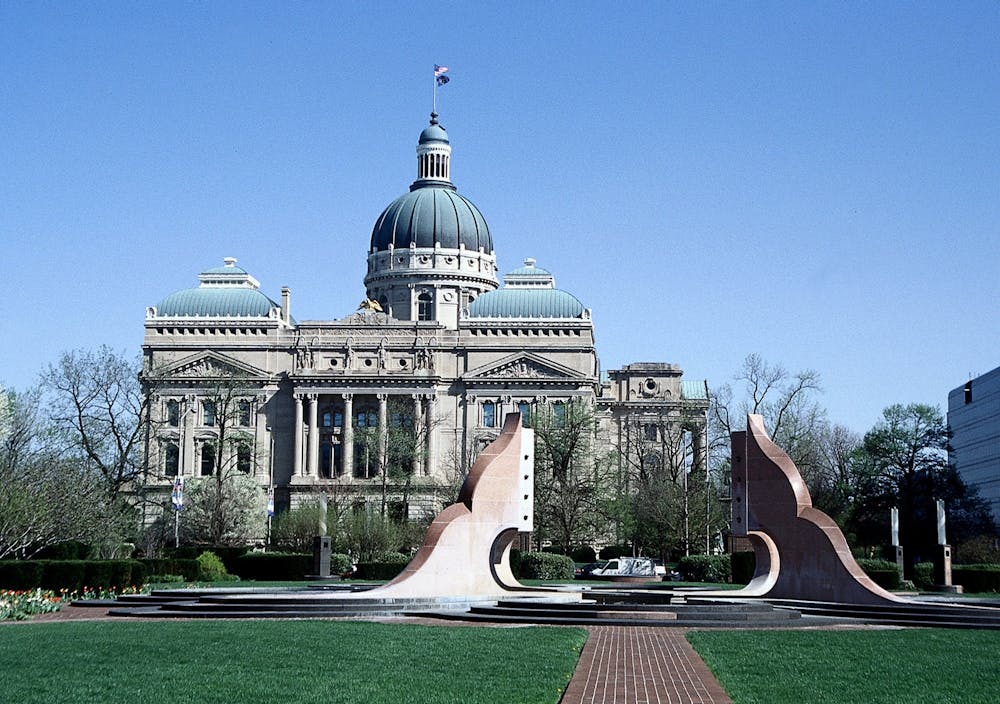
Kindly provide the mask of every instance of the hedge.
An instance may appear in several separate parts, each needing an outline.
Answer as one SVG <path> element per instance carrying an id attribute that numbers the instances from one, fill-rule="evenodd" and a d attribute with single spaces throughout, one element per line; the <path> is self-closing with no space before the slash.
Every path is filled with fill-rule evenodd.
<path id="1" fill-rule="evenodd" d="M 135 560 L 10 560 L 0 562 L 0 588 L 21 590 L 39 588 L 55 590 L 81 591 L 84 587 L 109 589 L 144 585 L 148 571 L 145 565 Z"/>
<path id="2" fill-rule="evenodd" d="M 678 563 L 677 569 L 681 574 L 684 581 L 722 583 L 732 581 L 732 572 L 730 555 L 726 554 L 719 555 L 693 555 L 682 557 Z"/>
<path id="3" fill-rule="evenodd" d="M 353 576 L 359 579 L 382 580 L 389 580 L 394 578 L 400 574 L 411 559 L 407 556 L 405 560 L 370 562 L 364 562 L 358 563 L 357 568 Z"/>
<path id="4" fill-rule="evenodd" d="M 529 579 L 554 580 L 570 580 L 574 578 L 575 570 L 575 564 L 569 556 L 537 552 L 530 552 L 521 554 L 518 577 Z"/>
<path id="5" fill-rule="evenodd" d="M 187 559 L 195 559 L 204 552 L 209 551 L 217 555 L 222 561 L 228 572 L 235 573 L 234 569 L 235 561 L 246 553 L 250 552 L 250 548 L 246 546 L 235 547 L 231 546 L 188 546 L 177 548 L 168 548 L 164 550 L 165 557 L 169 557 Z"/>
<path id="6" fill-rule="evenodd" d="M 953 584 L 961 585 L 965 592 L 1000 592 L 1000 564 L 972 564 L 966 565 L 953 566 L 952 573 Z"/>
<path id="7" fill-rule="evenodd" d="M 887 559 L 869 558 L 858 558 L 856 561 L 862 569 L 876 584 L 885 589 L 890 590 L 900 589 L 901 584 L 900 575 L 896 563 Z"/>
<path id="8" fill-rule="evenodd" d="M 148 558 L 140 561 L 146 566 L 149 574 L 170 574 L 183 576 L 186 581 L 198 581 L 200 578 L 200 566 L 196 559 L 192 558 Z"/>
<path id="9" fill-rule="evenodd" d="M 247 553 L 236 558 L 232 562 L 231 570 L 242 579 L 246 580 L 267 581 L 295 581 L 304 579 L 305 575 L 311 572 L 313 564 L 313 556 L 308 554 L 272 552 L 270 553 Z"/>
<path id="10" fill-rule="evenodd" d="M 553 545 L 542 548 L 542 552 L 556 554 L 561 554 L 570 556 L 575 563 L 590 563 L 596 561 L 596 553 L 591 546 L 585 545 L 571 546 L 568 550 L 560 546 Z"/>

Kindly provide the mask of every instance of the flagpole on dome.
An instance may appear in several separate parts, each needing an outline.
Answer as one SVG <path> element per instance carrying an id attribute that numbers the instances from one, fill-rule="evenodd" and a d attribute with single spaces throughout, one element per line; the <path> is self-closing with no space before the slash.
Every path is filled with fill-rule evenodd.
<path id="1" fill-rule="evenodd" d="M 432 98 L 432 124 L 436 124 L 437 111 L 436 106 L 436 101 L 437 87 L 442 86 L 448 83 L 450 79 L 446 74 L 450 69 L 446 66 L 434 64 Z"/>

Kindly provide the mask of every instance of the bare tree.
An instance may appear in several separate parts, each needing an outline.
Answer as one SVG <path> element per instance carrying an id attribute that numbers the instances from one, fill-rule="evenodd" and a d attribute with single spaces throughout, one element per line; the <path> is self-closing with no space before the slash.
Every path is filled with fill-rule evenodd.
<path id="1" fill-rule="evenodd" d="M 48 546 L 64 541 L 77 540 L 96 545 L 99 554 L 112 554 L 129 530 L 133 518 L 123 506 L 110 501 L 104 484 L 91 467 L 61 450 L 53 432 L 40 410 L 40 392 L 32 391 L 22 394 L 0 390 L 0 559 L 12 556 L 29 557 Z"/>
<path id="2" fill-rule="evenodd" d="M 596 421 L 592 407 L 584 401 L 574 400 L 570 402 L 536 406 L 528 423 L 535 433 L 535 537 L 539 544 L 547 540 L 564 549 L 591 542 L 607 523 L 603 510 L 611 490 L 609 472 L 601 470 L 601 459 L 595 449 Z"/>
<path id="3" fill-rule="evenodd" d="M 57 427 L 65 432 L 70 439 L 73 450 L 101 475 L 113 502 L 123 489 L 141 474 L 141 442 L 143 435 L 143 424 L 148 418 L 148 397 L 142 395 L 138 379 L 139 364 L 103 346 L 98 351 L 78 350 L 63 353 L 56 365 L 49 365 L 42 375 L 42 386 L 50 398 L 51 417 Z"/>

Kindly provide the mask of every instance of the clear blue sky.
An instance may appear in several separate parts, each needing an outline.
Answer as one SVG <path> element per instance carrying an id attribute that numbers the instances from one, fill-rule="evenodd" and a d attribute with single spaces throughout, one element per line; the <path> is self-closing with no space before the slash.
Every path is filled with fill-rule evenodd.
<path id="1" fill-rule="evenodd" d="M 198 272 L 235 255 L 273 299 L 288 284 L 297 319 L 344 317 L 362 300 L 366 245 L 376 216 L 415 178 L 414 146 L 430 110 L 432 64 L 448 64 L 453 81 L 440 92 L 439 112 L 453 144 L 453 181 L 487 216 L 503 272 L 531 255 L 592 310 L 604 369 L 635 361 L 671 361 L 713 385 L 729 381 L 747 353 L 821 374 L 831 419 L 863 432 L 889 403 L 919 401 L 945 406 L 948 390 L 1000 364 L 1000 254 L 1000 6 L 995 3 L 649 3 L 618 10 L 613 3 L 261 3 L 0 3 L 0 239 L 5 253 L 0 301 L 0 381 L 22 389 L 63 349 L 100 346 L 138 352 L 145 309 L 176 289 L 196 285 Z"/>

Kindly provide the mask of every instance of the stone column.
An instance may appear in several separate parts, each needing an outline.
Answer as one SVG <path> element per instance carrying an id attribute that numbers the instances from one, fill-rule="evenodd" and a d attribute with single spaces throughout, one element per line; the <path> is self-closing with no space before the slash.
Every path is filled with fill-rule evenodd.
<path id="1" fill-rule="evenodd" d="M 388 437 L 387 408 L 387 394 L 377 394 L 378 406 L 378 421 L 377 432 L 378 442 L 377 457 L 378 467 L 380 471 L 385 467 L 386 459 Z"/>
<path id="2" fill-rule="evenodd" d="M 415 394 L 413 398 L 414 405 L 413 412 L 413 423 L 414 431 L 418 432 L 422 422 L 422 406 L 423 400 L 421 394 Z M 413 457 L 412 472 L 413 476 L 418 476 L 422 473 L 421 468 L 422 463 L 421 461 L 420 452 L 416 452 Z"/>
<path id="3" fill-rule="evenodd" d="M 436 466 L 436 442 L 434 424 L 435 411 L 436 407 L 434 394 L 427 397 L 427 405 L 425 421 L 426 434 L 425 443 L 425 459 L 423 469 L 423 474 L 428 477 L 433 471 Z"/>
<path id="4" fill-rule="evenodd" d="M 180 457 L 179 476 L 191 476 L 195 475 L 196 452 L 193 429 L 195 419 L 197 415 L 197 401 L 195 396 L 188 396 L 181 410 L 182 415 L 180 424 L 181 428 Z"/>
<path id="5" fill-rule="evenodd" d="M 344 477 L 349 479 L 353 478 L 354 453 L 353 434 L 353 394 L 343 394 L 344 404 L 344 412 L 342 434 L 342 440 L 343 446 L 341 455 L 342 459 L 342 473 Z"/>
<path id="6" fill-rule="evenodd" d="M 293 476 L 301 476 L 303 473 L 302 450 L 303 444 L 303 418 L 302 397 L 297 394 L 294 397 L 295 408 L 294 429 Z"/>
<path id="7" fill-rule="evenodd" d="M 306 475 L 312 477 L 318 477 L 319 438 L 318 415 L 318 394 L 308 394 L 309 401 L 308 446 L 308 465 L 306 471 Z"/>

